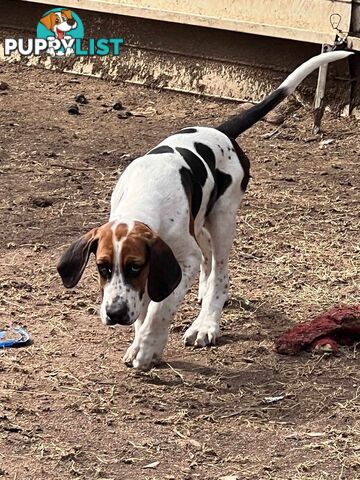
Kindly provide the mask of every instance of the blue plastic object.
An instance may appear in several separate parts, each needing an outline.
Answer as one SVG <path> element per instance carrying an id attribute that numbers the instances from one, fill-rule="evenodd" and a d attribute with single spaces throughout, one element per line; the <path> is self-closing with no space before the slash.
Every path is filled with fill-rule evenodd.
<path id="1" fill-rule="evenodd" d="M 12 348 L 25 346 L 31 342 L 31 338 L 27 331 L 21 327 L 14 327 L 7 330 L 0 331 L 0 348 Z M 9 338 L 9 333 L 12 334 L 13 338 Z"/>

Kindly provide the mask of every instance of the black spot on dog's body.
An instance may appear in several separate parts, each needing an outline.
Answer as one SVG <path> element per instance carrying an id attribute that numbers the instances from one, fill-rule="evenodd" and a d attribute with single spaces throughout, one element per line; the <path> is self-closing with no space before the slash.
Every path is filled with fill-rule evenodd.
<path id="1" fill-rule="evenodd" d="M 185 167 L 181 167 L 180 171 L 181 182 L 188 198 L 190 203 L 192 222 L 195 218 L 198 213 L 201 206 L 202 198 L 202 187 L 198 181 L 197 181 L 192 173 L 189 169 Z"/>
<path id="2" fill-rule="evenodd" d="M 248 158 L 244 152 L 242 150 L 236 141 L 236 140 L 230 138 L 230 140 L 237 155 L 240 163 L 244 171 L 244 177 L 241 183 L 241 189 L 244 193 L 246 191 L 250 176 L 250 162 Z"/>
<path id="3" fill-rule="evenodd" d="M 225 192 L 232 182 L 232 176 L 218 169 L 215 169 L 215 184 L 210 196 L 206 212 L 206 216 L 210 214 L 216 202 Z"/>
<path id="4" fill-rule="evenodd" d="M 192 128 L 184 128 L 184 129 L 174 133 L 173 135 L 181 134 L 185 133 L 184 134 L 190 133 L 188 134 L 192 133 L 196 133 L 198 129 L 190 127 Z"/>
<path id="5" fill-rule="evenodd" d="M 162 146 L 157 147 L 147 153 L 149 154 L 147 155 L 151 154 L 155 154 L 170 153 L 174 153 L 174 151 L 172 147 L 166 145 L 162 145 Z"/>
<path id="6" fill-rule="evenodd" d="M 214 178 L 216 162 L 215 154 L 211 148 L 204 144 L 202 143 L 196 142 L 195 141 L 194 146 L 197 152 L 206 163 L 208 166 Z"/>
<path id="7" fill-rule="evenodd" d="M 190 150 L 176 146 L 176 149 L 182 156 L 191 169 L 191 175 L 185 178 L 185 172 L 180 171 L 182 178 L 182 183 L 189 199 L 191 197 L 191 210 L 194 221 L 200 208 L 202 199 L 202 191 L 201 187 L 205 184 L 207 177 L 206 169 L 201 159 Z M 216 160 L 215 155 L 211 148 L 204 144 L 199 142 L 195 142 L 194 146 L 197 152 L 208 166 L 212 174 L 214 182 L 214 186 L 211 192 L 206 210 L 206 216 L 210 213 L 219 197 L 224 193 L 231 183 L 232 179 L 231 175 L 225 173 L 220 170 L 215 168 L 216 164 Z"/>
<path id="8" fill-rule="evenodd" d="M 218 169 L 216 169 L 215 174 L 215 181 L 217 188 L 217 193 L 216 200 L 225 193 L 226 189 L 231 185 L 232 181 L 232 176 Z"/>
<path id="9" fill-rule="evenodd" d="M 181 155 L 189 167 L 194 178 L 194 181 L 200 183 L 201 186 L 204 186 L 208 176 L 207 173 L 206 168 L 203 163 L 201 159 L 195 154 L 191 151 L 185 148 L 180 147 L 176 147 L 176 149 Z"/>
<path id="10" fill-rule="evenodd" d="M 216 183 L 215 183 L 210 195 L 205 215 L 207 217 L 213 208 L 217 198 L 217 188 Z"/>

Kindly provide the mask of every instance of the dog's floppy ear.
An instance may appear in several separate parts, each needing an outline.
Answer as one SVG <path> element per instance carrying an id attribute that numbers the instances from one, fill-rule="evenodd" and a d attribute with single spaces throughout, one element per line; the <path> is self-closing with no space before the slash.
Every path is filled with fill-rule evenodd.
<path id="1" fill-rule="evenodd" d="M 56 14 L 54 12 L 50 12 L 50 13 L 40 19 L 40 21 L 47 29 L 52 31 L 55 25 Z"/>
<path id="2" fill-rule="evenodd" d="M 93 229 L 82 237 L 71 244 L 62 256 L 57 266 L 58 273 L 59 273 L 66 288 L 72 288 L 77 285 L 83 273 L 88 261 L 90 254 L 96 252 L 98 241 L 96 234 L 98 229 Z"/>
<path id="3" fill-rule="evenodd" d="M 171 249 L 160 237 L 156 236 L 154 241 L 150 245 L 150 258 L 149 265 L 148 288 L 148 293 L 151 300 L 155 302 L 160 302 L 170 295 L 178 285 L 182 277 L 182 271 Z"/>
<path id="4" fill-rule="evenodd" d="M 72 19 L 72 14 L 71 10 L 61 10 L 61 13 L 64 14 L 67 19 Z"/>

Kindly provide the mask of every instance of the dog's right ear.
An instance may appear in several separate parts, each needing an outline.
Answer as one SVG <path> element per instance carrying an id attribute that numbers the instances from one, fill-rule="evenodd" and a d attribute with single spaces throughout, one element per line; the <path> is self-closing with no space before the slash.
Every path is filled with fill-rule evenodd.
<path id="1" fill-rule="evenodd" d="M 49 14 L 41 18 L 40 21 L 47 29 L 53 31 L 53 29 L 55 25 L 56 15 L 54 12 L 50 12 Z"/>
<path id="2" fill-rule="evenodd" d="M 98 242 L 97 229 L 93 229 L 82 237 L 71 244 L 62 256 L 57 266 L 58 272 L 62 279 L 63 283 L 66 288 L 72 288 L 77 285 L 83 273 L 88 261 L 90 254 L 96 252 Z"/>

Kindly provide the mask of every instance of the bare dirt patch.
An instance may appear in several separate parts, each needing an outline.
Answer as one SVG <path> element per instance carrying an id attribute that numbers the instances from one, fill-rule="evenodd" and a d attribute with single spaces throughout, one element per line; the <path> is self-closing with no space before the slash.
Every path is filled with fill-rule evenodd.
<path id="1" fill-rule="evenodd" d="M 120 360 L 132 336 L 131 329 L 103 327 L 98 317 L 99 294 L 92 264 L 76 290 L 64 291 L 54 266 L 65 245 L 85 231 L 106 221 L 109 208 L 109 197 L 118 174 L 131 160 L 180 127 L 196 124 L 214 125 L 238 109 L 238 105 L 226 103 L 10 65 L 0 65 L 0 80 L 9 83 L 9 89 L 0 96 L 0 255 L 0 311 L 2 328 L 14 322 L 27 327 L 35 342 L 28 348 L 0 352 L 0 478 L 23 479 L 218 479 L 229 474 L 240 479 L 360 479 L 360 404 L 359 353 L 357 347 L 343 348 L 340 357 L 313 356 L 305 353 L 297 357 L 282 357 L 273 352 L 273 339 L 286 328 L 337 304 L 359 304 L 359 212 L 359 163 L 360 131 L 355 120 L 324 118 L 324 143 L 311 135 L 311 115 L 304 108 L 290 115 L 280 128 L 261 122 L 241 138 L 241 144 L 252 161 L 252 181 L 238 217 L 238 233 L 231 260 L 231 299 L 223 314 L 221 342 L 218 347 L 198 350 L 182 347 L 182 334 L 197 312 L 195 288 L 189 293 L 173 326 L 163 366 L 145 374 L 127 369 Z M 148 116 L 120 119 L 111 105 L 118 100 L 129 110 L 144 110 Z M 78 93 L 84 93 L 90 102 L 80 106 L 80 115 L 69 115 L 67 110 Z M 276 395 L 284 398 L 273 402 L 265 399 Z"/>

